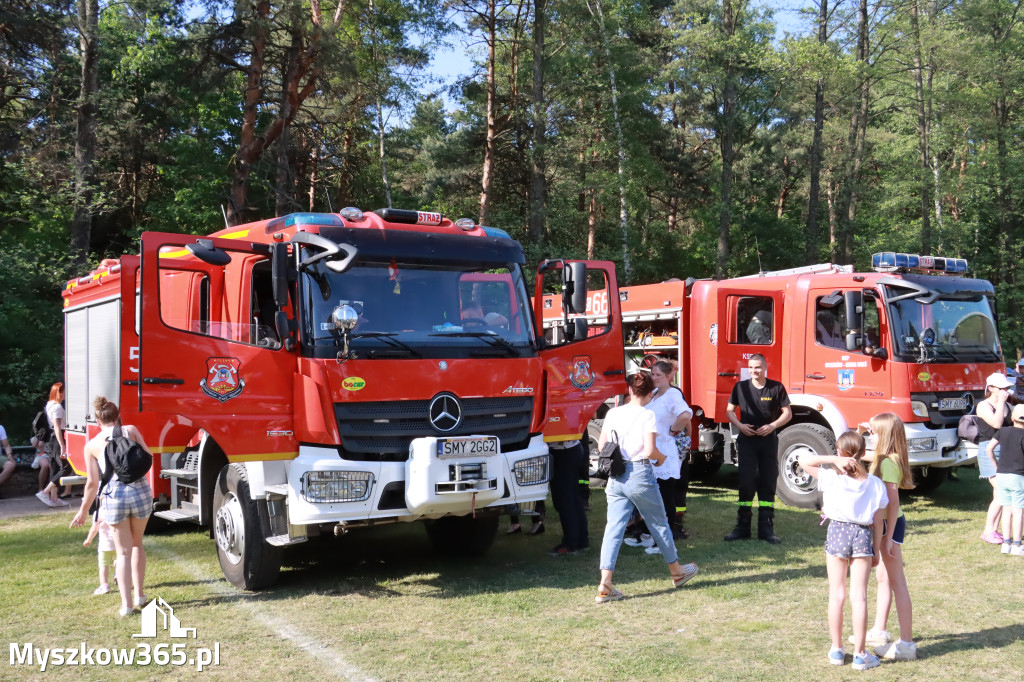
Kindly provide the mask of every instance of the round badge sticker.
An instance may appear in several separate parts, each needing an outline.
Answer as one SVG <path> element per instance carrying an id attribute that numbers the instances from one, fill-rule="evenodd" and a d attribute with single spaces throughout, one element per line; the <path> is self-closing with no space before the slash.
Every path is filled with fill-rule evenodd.
<path id="1" fill-rule="evenodd" d="M 925 382 L 929 381 L 931 377 L 930 373 L 926 371 L 923 371 L 918 374 L 918 378 L 920 382 Z"/>
<path id="2" fill-rule="evenodd" d="M 342 386 L 345 390 L 352 391 L 358 391 L 365 387 L 366 382 L 363 378 L 357 377 L 348 377 L 343 380 Z"/>

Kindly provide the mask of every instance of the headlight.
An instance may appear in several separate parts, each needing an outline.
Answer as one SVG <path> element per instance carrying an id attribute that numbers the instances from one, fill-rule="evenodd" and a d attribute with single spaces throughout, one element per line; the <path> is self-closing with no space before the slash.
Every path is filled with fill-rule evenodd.
<path id="1" fill-rule="evenodd" d="M 920 438 L 908 439 L 908 452 L 919 452 L 936 451 L 936 440 L 933 436 L 928 438 Z"/>
<path id="2" fill-rule="evenodd" d="M 369 472 L 343 471 L 310 471 L 302 474 L 302 496 L 304 500 L 313 503 L 356 502 L 366 500 L 369 496 L 374 480 L 373 474 Z"/>
<path id="3" fill-rule="evenodd" d="M 920 401 L 913 400 L 910 404 L 913 414 L 917 416 L 926 418 L 929 416 L 928 407 L 924 402 Z"/>
<path id="4" fill-rule="evenodd" d="M 515 463 L 513 468 L 517 483 L 520 486 L 535 485 L 545 483 L 549 480 L 550 455 L 541 456 L 520 460 Z"/>

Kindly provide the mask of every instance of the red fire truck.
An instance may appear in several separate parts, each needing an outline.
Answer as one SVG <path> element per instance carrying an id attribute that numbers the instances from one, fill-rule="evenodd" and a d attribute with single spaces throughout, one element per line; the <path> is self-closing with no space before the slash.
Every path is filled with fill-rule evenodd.
<path id="1" fill-rule="evenodd" d="M 539 267 L 533 293 L 536 301 L 555 287 L 564 293 L 559 343 L 545 342 L 538 312 L 530 307 L 522 247 L 502 231 L 432 213 L 391 209 L 368 212 L 349 207 L 338 214 L 301 213 L 222 230 L 208 237 L 148 232 L 141 236 L 141 254 L 106 261 L 90 275 L 68 282 L 64 292 L 68 444 L 75 469 L 83 473 L 83 445 L 98 432 L 90 404 L 100 394 L 120 404 L 123 422 L 137 425 L 156 456 L 150 476 L 160 518 L 209 527 L 226 578 L 237 587 L 254 590 L 276 582 L 283 548 L 322 533 L 395 522 L 423 520 L 433 544 L 444 552 L 481 553 L 493 542 L 501 507 L 545 499 L 550 469 L 547 442 L 580 438 L 596 408 L 620 387 L 625 372 L 614 263 L 546 260 Z M 615 308 L 601 325 L 588 325 L 584 311 L 588 291 L 610 292 Z"/>
<path id="2" fill-rule="evenodd" d="M 735 463 L 734 437 L 724 411 L 734 383 L 747 377 L 747 359 L 757 352 L 767 357 L 768 376 L 784 383 L 792 401 L 794 418 L 780 433 L 778 496 L 789 505 L 811 508 L 819 502 L 816 484 L 796 463 L 802 451 L 830 452 L 838 435 L 884 410 L 897 414 L 906 424 L 911 461 L 920 490 L 932 489 L 946 478 L 949 467 L 972 464 L 978 448 L 957 438 L 957 422 L 983 398 L 987 374 L 1006 370 L 994 320 L 994 291 L 990 282 L 964 277 L 968 263 L 959 259 L 887 253 L 874 255 L 872 272 L 855 273 L 851 266 L 820 265 L 718 281 L 686 279 L 619 289 L 630 372 L 661 357 L 679 360 L 678 383 L 696 413 L 700 436 L 691 455 L 692 475 L 713 472 L 724 461 Z M 612 297 L 600 291 L 591 297 L 589 311 L 593 321 L 605 320 Z M 557 299 L 549 297 L 554 322 Z"/>

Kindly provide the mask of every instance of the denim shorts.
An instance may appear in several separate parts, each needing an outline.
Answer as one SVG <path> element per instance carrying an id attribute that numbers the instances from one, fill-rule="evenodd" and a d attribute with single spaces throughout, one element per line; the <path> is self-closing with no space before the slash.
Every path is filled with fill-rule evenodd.
<path id="1" fill-rule="evenodd" d="M 142 519 L 149 517 L 153 510 L 153 494 L 147 478 L 143 478 L 130 484 L 125 484 L 115 479 L 111 479 L 102 496 L 102 506 L 103 514 L 108 524 L 115 525 L 132 517 Z"/>
<path id="2" fill-rule="evenodd" d="M 1018 474 L 1006 473 L 997 473 L 995 477 L 995 501 L 1002 506 L 1008 506 L 1014 509 L 1024 509 L 1024 476 Z"/>
<path id="3" fill-rule="evenodd" d="M 993 478 L 996 474 L 996 470 L 992 465 L 987 455 L 987 447 L 990 441 L 986 440 L 978 444 L 978 448 L 977 463 L 979 472 L 978 477 L 984 479 Z M 996 461 L 998 462 L 1000 451 L 997 443 L 994 454 Z"/>
<path id="4" fill-rule="evenodd" d="M 904 542 L 905 532 L 906 526 L 905 515 L 901 514 L 896 521 L 893 533 L 892 541 L 896 544 L 902 545 Z M 887 520 L 883 520 L 883 536 L 887 534 Z"/>
<path id="5" fill-rule="evenodd" d="M 845 559 L 867 557 L 874 557 L 871 527 L 842 521 L 830 520 L 825 545 L 825 550 L 827 554 Z"/>

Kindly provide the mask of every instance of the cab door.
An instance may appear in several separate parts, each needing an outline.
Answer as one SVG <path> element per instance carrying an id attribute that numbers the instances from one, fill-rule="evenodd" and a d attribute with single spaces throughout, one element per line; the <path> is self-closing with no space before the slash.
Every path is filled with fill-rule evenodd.
<path id="1" fill-rule="evenodd" d="M 538 338 L 545 337 L 544 346 L 540 353 L 544 366 L 546 408 L 544 422 L 540 425 L 546 441 L 583 440 L 586 435 L 587 425 L 600 405 L 608 398 L 626 392 L 624 354 L 620 304 L 614 263 L 603 261 L 558 262 L 554 264 L 543 263 L 538 271 L 534 300 L 535 321 Z M 544 296 L 545 277 L 564 275 L 574 262 L 586 266 L 586 310 L 561 308 L 561 315 L 553 313 L 564 304 L 562 295 Z M 548 318 L 545 322 L 545 306 Z"/>
<path id="2" fill-rule="evenodd" d="M 147 232 L 142 235 L 142 270 L 140 304 L 139 397 L 141 410 L 166 414 L 168 423 L 156 445 L 165 449 L 182 447 L 201 427 L 214 439 L 231 461 L 290 459 L 298 455 L 293 422 L 293 386 L 296 367 L 296 354 L 287 350 L 267 323 L 273 312 L 271 258 L 244 239 L 244 232 L 231 239 L 203 239 L 187 235 Z M 220 257 L 201 259 L 192 252 L 214 253 Z"/>
<path id="3" fill-rule="evenodd" d="M 723 415 L 734 385 L 739 381 L 749 378 L 748 362 L 751 355 L 758 354 L 765 356 L 767 363 L 767 377 L 782 382 L 782 348 L 783 292 L 761 291 L 752 291 L 748 289 L 723 288 L 718 291 L 717 366 L 716 400 L 715 415 Z"/>

